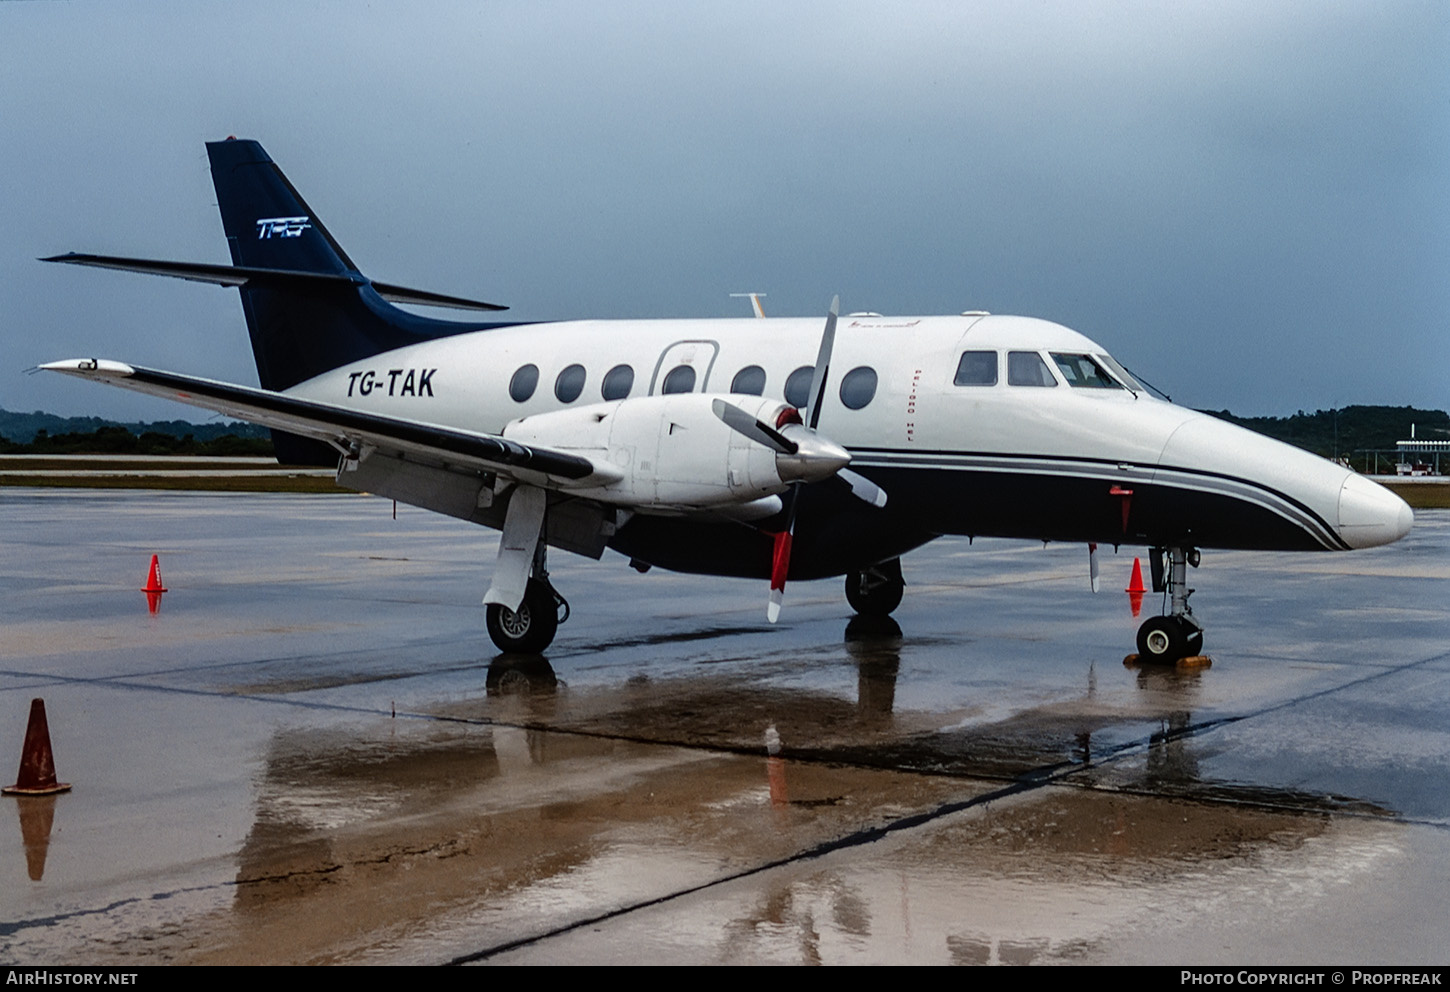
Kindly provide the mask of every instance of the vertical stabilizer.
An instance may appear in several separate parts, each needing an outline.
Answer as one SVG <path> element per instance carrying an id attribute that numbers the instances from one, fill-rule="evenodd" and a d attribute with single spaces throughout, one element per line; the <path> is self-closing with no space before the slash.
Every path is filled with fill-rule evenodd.
<path id="1" fill-rule="evenodd" d="M 360 276 L 359 271 L 290 182 L 257 141 L 232 139 L 206 144 L 225 233 L 234 264 L 239 266 Z"/>
<path id="2" fill-rule="evenodd" d="M 206 144 L 223 224 L 233 262 L 250 274 L 239 288 L 261 387 L 279 391 L 346 364 L 423 341 L 498 325 L 443 321 L 407 313 L 387 302 L 363 275 L 258 142 L 233 138 Z M 322 451 L 304 452 L 298 444 L 316 445 L 273 431 L 280 461 L 318 463 Z M 335 277 L 330 279 L 299 279 L 290 273 L 307 273 Z"/>

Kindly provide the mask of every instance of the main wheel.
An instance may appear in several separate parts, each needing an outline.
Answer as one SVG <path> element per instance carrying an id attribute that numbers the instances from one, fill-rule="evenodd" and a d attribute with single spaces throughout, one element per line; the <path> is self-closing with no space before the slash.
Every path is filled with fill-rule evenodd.
<path id="1" fill-rule="evenodd" d="M 1141 625 L 1137 634 L 1137 645 L 1140 657 L 1143 661 L 1172 664 L 1189 654 L 1188 625 L 1171 616 L 1159 616 L 1150 618 Z M 1201 632 L 1194 631 L 1198 634 L 1197 643 L 1201 646 Z"/>
<path id="2" fill-rule="evenodd" d="M 862 570 L 846 573 L 845 589 L 847 601 L 858 615 L 872 617 L 885 617 L 892 613 L 901 603 L 904 591 L 904 581 L 902 577 L 899 559 L 891 559 Z"/>
<path id="3" fill-rule="evenodd" d="M 538 654 L 548 647 L 556 634 L 558 623 L 558 607 L 555 594 L 549 585 L 536 579 L 529 579 L 524 598 L 517 611 L 510 610 L 497 604 L 489 604 L 486 613 L 486 623 L 489 634 L 496 646 L 505 653 Z"/>

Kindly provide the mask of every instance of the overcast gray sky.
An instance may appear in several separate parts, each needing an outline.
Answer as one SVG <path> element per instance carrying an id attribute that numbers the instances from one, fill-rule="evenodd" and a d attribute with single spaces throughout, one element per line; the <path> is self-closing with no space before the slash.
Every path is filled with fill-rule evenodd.
<path id="1" fill-rule="evenodd" d="M 1086 333 L 1182 403 L 1260 415 L 1365 402 L 1450 407 L 1446 337 L 1450 298 L 1450 3 L 1430 2 L 1134 2 L 764 3 L 290 3 L 0 2 L 0 407 L 145 419 L 206 416 L 188 408 L 22 370 L 45 360 L 91 354 L 252 384 L 256 380 L 235 290 L 34 262 L 63 250 L 228 262 L 202 143 L 232 134 L 259 139 L 362 269 L 379 280 L 506 303 L 517 319 L 745 315 L 730 291 L 765 290 L 772 315 L 822 314 L 836 292 L 846 309 L 913 315 L 979 309 L 1051 318 Z"/>

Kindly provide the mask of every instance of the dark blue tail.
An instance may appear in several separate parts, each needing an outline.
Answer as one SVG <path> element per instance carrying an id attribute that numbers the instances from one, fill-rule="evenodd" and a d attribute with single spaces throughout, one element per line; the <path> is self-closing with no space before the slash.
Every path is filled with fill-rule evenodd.
<path id="1" fill-rule="evenodd" d="M 260 381 L 264 389 L 280 391 L 338 367 L 402 347 L 469 331 L 509 326 L 505 323 L 466 323 L 418 317 L 390 304 L 407 303 L 476 311 L 503 311 L 503 306 L 372 281 L 362 274 L 276 165 L 256 141 L 231 139 L 207 144 L 219 207 L 233 262 L 233 266 L 71 253 L 42 260 L 161 275 L 239 288 Z M 336 456 L 326 445 L 273 431 L 279 461 L 290 464 L 329 464 Z"/>
<path id="2" fill-rule="evenodd" d="M 348 363 L 418 342 L 503 325 L 454 322 L 420 317 L 395 308 L 387 300 L 496 311 L 504 307 L 370 282 L 360 271 L 257 141 L 232 139 L 207 144 L 218 204 L 234 267 L 250 275 L 239 288 L 261 387 L 279 391 Z M 330 464 L 336 453 L 320 443 L 273 431 L 278 460 L 287 464 Z"/>
<path id="3" fill-rule="evenodd" d="M 484 309 L 504 308 L 373 284 L 363 275 L 257 141 L 232 139 L 206 144 L 220 211 L 234 266 L 253 274 L 240 289 L 261 386 L 279 391 L 337 367 L 393 349 L 431 339 L 501 325 L 454 322 L 420 317 L 395 308 L 384 298 Z M 314 278 L 291 278 L 289 273 L 308 274 Z"/>

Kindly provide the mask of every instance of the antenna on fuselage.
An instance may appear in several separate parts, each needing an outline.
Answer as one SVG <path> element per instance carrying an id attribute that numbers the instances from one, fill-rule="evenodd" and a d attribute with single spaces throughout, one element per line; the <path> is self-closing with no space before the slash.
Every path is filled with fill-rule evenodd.
<path id="1" fill-rule="evenodd" d="M 728 294 L 733 298 L 749 298 L 752 306 L 755 317 L 763 319 L 765 315 L 759 299 L 768 294 L 756 292 L 749 292 L 745 293 L 734 293 Z"/>

